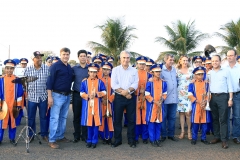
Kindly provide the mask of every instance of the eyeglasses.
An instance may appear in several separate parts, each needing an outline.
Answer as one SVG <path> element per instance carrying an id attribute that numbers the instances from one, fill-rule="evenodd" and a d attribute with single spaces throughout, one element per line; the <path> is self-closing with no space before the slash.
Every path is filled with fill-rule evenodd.
<path id="1" fill-rule="evenodd" d="M 199 73 L 194 75 L 198 75 L 199 76 L 200 75 L 201 76 L 205 75 L 203 73 Z"/>

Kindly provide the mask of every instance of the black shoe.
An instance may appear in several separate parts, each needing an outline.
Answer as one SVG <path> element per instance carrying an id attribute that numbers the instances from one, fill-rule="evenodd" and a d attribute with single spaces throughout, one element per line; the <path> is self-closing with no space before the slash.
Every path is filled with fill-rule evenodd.
<path id="1" fill-rule="evenodd" d="M 121 142 L 113 142 L 111 145 L 111 147 L 115 148 L 116 147 L 117 147 L 123 143 Z"/>
<path id="2" fill-rule="evenodd" d="M 80 138 L 74 138 L 73 143 L 76 143 L 80 141 Z"/>
<path id="3" fill-rule="evenodd" d="M 191 140 L 191 144 L 194 145 L 196 144 L 196 140 Z"/>
<path id="4" fill-rule="evenodd" d="M 0 141 L 0 145 L 2 142 L 3 141 Z"/>
<path id="5" fill-rule="evenodd" d="M 177 142 L 179 140 L 174 137 L 168 137 L 168 139 L 172 139 L 170 140 Z"/>
<path id="6" fill-rule="evenodd" d="M 89 148 L 93 145 L 91 143 L 87 143 L 86 147 Z"/>
<path id="7" fill-rule="evenodd" d="M 166 137 L 162 137 L 161 140 L 161 142 L 164 142 L 166 139 Z"/>
<path id="8" fill-rule="evenodd" d="M 211 144 L 206 140 L 202 140 L 200 141 L 206 145 Z"/>
<path id="9" fill-rule="evenodd" d="M 210 135 L 210 132 L 206 132 L 206 135 Z"/>
<path id="10" fill-rule="evenodd" d="M 157 147 L 157 145 L 156 141 L 152 141 L 154 142 L 150 141 L 150 143 L 153 147 Z"/>
<path id="11" fill-rule="evenodd" d="M 92 144 L 92 147 L 93 149 L 96 148 L 96 144 Z"/>
<path id="12" fill-rule="evenodd" d="M 11 142 L 10 143 L 13 145 L 17 144 L 16 143 L 14 139 L 9 141 Z"/>
<path id="13" fill-rule="evenodd" d="M 127 128 L 129 126 L 127 124 L 123 124 L 125 125 L 123 126 Z"/>
<path id="14" fill-rule="evenodd" d="M 102 142 L 103 144 L 107 144 L 107 140 L 103 139 Z"/>
<path id="15" fill-rule="evenodd" d="M 131 148 L 136 148 L 136 142 L 130 142 L 129 145 Z"/>
<path id="16" fill-rule="evenodd" d="M 146 139 L 147 140 L 143 140 L 143 144 L 148 144 L 148 140 Z"/>
<path id="17" fill-rule="evenodd" d="M 162 141 L 159 140 L 155 141 L 155 142 L 157 146 L 158 147 L 162 147 L 161 142 Z"/>
<path id="18" fill-rule="evenodd" d="M 139 144 L 139 141 L 137 140 L 134 142 L 137 144 Z"/>
<path id="19" fill-rule="evenodd" d="M 112 143 L 111 139 L 107 139 L 109 140 L 106 140 L 106 144 L 109 145 Z"/>

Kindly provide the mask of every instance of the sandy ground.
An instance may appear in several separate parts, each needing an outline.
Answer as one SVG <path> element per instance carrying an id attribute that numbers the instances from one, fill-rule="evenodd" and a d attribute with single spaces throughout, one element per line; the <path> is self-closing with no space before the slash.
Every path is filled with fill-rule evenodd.
<path id="1" fill-rule="evenodd" d="M 199 141 L 197 143 L 195 146 L 191 145 L 186 135 L 184 139 L 177 142 L 174 142 L 170 140 L 166 140 L 162 145 L 164 146 L 155 148 L 148 144 L 143 144 L 141 140 L 137 147 L 138 148 L 130 148 L 127 143 L 126 132 L 127 128 L 123 128 L 123 144 L 116 148 L 112 148 L 108 145 L 104 145 L 100 140 L 96 149 L 86 148 L 85 142 L 71 143 L 60 143 L 60 149 L 51 149 L 45 141 L 40 145 L 36 139 L 30 144 L 30 153 L 27 154 L 24 140 L 21 138 L 18 143 L 16 147 L 10 144 L 8 138 L 8 133 L 6 130 L 2 144 L 0 146 L 0 160 L 24 159 L 36 159 L 34 160 L 43 159 L 101 159 L 105 160 L 116 159 L 159 159 L 199 159 L 197 160 L 206 159 L 204 160 L 222 159 L 235 160 L 240 159 L 240 145 L 236 145 L 231 141 L 229 141 L 229 149 L 221 149 L 221 143 L 212 145 L 205 145 Z M 67 128 L 65 136 L 70 139 L 73 139 L 73 131 L 72 118 L 73 116 L 71 106 L 69 112 L 67 123 Z M 25 124 L 25 119 L 23 119 L 21 124 L 17 129 L 17 137 Z M 176 136 L 180 134 L 179 123 L 179 119 L 177 115 L 176 128 Z M 39 120 L 38 116 L 36 120 L 37 126 L 37 132 L 39 132 Z M 211 135 L 206 138 L 210 140 L 214 137 Z"/>

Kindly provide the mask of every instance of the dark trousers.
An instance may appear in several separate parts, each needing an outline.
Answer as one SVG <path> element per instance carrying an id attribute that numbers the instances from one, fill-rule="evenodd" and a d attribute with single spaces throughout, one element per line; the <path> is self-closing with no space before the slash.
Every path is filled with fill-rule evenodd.
<path id="1" fill-rule="evenodd" d="M 116 94 L 115 93 L 114 106 L 114 134 L 115 142 L 122 142 L 122 121 L 124 108 L 126 108 L 127 117 L 128 121 L 128 125 L 127 132 L 128 142 L 132 142 L 135 141 L 135 125 L 136 107 L 135 96 L 133 93 L 131 99 L 128 99 L 123 96 Z"/>
<path id="2" fill-rule="evenodd" d="M 80 93 L 75 91 L 74 90 L 73 95 L 72 107 L 73 113 L 73 118 L 74 134 L 73 132 L 74 138 L 80 139 L 81 138 L 85 140 L 87 139 L 87 127 L 85 126 L 81 126 L 82 107 L 82 98 L 80 97 Z"/>
<path id="3" fill-rule="evenodd" d="M 229 95 L 226 93 L 222 93 L 224 94 L 217 95 L 211 94 L 210 107 L 212 112 L 213 125 L 214 137 L 223 140 L 221 141 L 225 141 L 227 140 L 228 124 L 228 101 Z"/>

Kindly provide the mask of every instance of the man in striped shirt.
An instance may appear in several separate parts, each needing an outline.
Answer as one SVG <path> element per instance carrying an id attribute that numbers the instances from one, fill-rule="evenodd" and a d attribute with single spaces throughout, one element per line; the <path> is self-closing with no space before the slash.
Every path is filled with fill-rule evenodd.
<path id="1" fill-rule="evenodd" d="M 47 95 L 46 84 L 49 71 L 49 69 L 47 65 L 42 64 L 42 58 L 45 54 L 41 54 L 39 51 L 35 51 L 37 52 L 34 52 L 32 57 L 31 57 L 33 61 L 33 64 L 26 68 L 24 75 L 24 76 L 28 77 L 29 76 L 35 76 L 39 78 L 35 81 L 31 82 L 28 83 L 27 91 L 28 99 L 27 113 L 28 111 L 28 126 L 30 126 L 36 133 L 36 126 L 35 122 L 37 106 L 39 110 L 40 124 L 40 133 L 43 139 L 44 140 L 48 142 L 48 132 L 49 122 L 46 115 L 48 107 L 47 106 Z M 29 136 L 32 136 L 33 134 L 31 130 L 29 130 Z M 31 141 L 35 139 L 33 137 Z"/>

